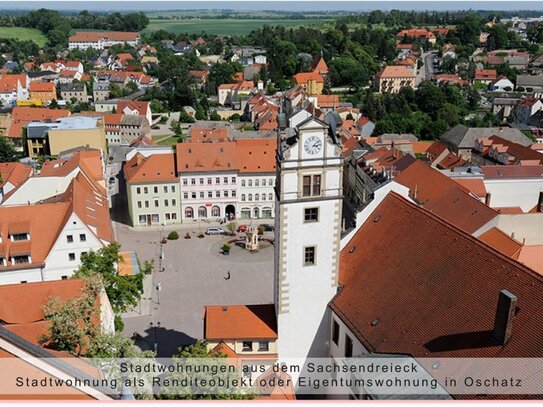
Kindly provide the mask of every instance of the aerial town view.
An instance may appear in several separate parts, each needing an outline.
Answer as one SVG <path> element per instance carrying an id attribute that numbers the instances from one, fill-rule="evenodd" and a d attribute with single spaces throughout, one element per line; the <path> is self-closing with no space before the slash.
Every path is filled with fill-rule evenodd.
<path id="1" fill-rule="evenodd" d="M 543 2 L 343 2 L 241 2 L 1 1 L 0 6 L 0 401 L 145 401 L 149 403 L 236 400 L 240 403 L 386 400 L 400 405 L 405 400 L 497 401 L 543 400 Z"/>

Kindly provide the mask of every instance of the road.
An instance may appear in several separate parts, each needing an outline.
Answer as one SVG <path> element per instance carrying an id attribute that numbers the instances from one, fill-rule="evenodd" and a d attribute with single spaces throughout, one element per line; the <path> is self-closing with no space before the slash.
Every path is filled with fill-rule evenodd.
<path id="1" fill-rule="evenodd" d="M 431 79 L 435 72 L 434 63 L 437 59 L 437 51 L 431 51 L 421 54 L 421 58 L 424 64 L 421 69 L 419 69 L 417 73 L 416 84 L 418 85 L 423 82 Z"/>

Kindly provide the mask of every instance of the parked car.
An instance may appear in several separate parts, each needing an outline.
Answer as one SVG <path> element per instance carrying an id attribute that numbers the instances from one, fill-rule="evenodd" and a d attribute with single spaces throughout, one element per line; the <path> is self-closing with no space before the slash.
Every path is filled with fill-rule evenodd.
<path id="1" fill-rule="evenodd" d="M 264 231 L 274 231 L 275 229 L 274 225 L 268 224 L 262 224 L 261 226 L 263 227 Z"/>
<path id="2" fill-rule="evenodd" d="M 243 233 L 247 231 L 248 226 L 246 225 L 239 225 L 237 229 L 238 232 Z"/>
<path id="3" fill-rule="evenodd" d="M 224 229 L 216 227 L 210 227 L 209 229 L 208 227 L 205 233 L 208 235 L 221 235 L 226 233 Z"/>

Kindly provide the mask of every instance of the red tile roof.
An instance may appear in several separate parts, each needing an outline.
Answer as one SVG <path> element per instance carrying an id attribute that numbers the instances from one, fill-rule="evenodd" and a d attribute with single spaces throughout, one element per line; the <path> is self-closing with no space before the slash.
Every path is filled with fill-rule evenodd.
<path id="1" fill-rule="evenodd" d="M 118 113 L 122 113 L 127 106 L 130 110 L 134 111 L 138 111 L 139 115 L 144 116 L 146 116 L 148 111 L 149 105 L 150 102 L 145 101 L 137 101 L 119 100 L 117 104 L 117 111 Z"/>
<path id="2" fill-rule="evenodd" d="M 318 83 L 324 83 L 324 79 L 321 74 L 314 72 L 302 72 L 304 73 L 299 73 L 293 76 L 294 83 L 297 84 L 306 84 L 311 81 L 314 81 Z"/>
<path id="3" fill-rule="evenodd" d="M 420 38 L 427 38 L 425 39 L 435 38 L 435 35 L 431 32 L 425 29 L 411 28 L 412 29 L 407 29 L 399 31 L 396 35 L 397 38 L 403 37 Z"/>
<path id="4" fill-rule="evenodd" d="M 395 177 L 395 181 L 410 188 L 410 195 L 425 208 L 468 233 L 474 232 L 497 216 L 497 212 L 485 205 L 479 200 L 470 195 L 469 191 L 450 178 L 425 164 L 421 160 L 417 160 Z"/>
<path id="5" fill-rule="evenodd" d="M 323 57 L 321 56 L 317 59 L 315 59 L 314 63 L 311 70 L 313 72 L 326 75 L 328 72 L 328 67 Z"/>
<path id="6" fill-rule="evenodd" d="M 476 69 L 475 74 L 475 80 L 495 80 L 497 76 L 497 74 L 496 70 L 487 69 L 479 70 L 481 69 Z"/>
<path id="7" fill-rule="evenodd" d="M 543 356 L 542 313 L 543 278 L 528 268 L 493 249 L 435 215 L 391 192 L 374 211 L 340 254 L 340 283 L 343 287 L 331 302 L 331 307 L 370 352 L 412 355 L 416 357 L 539 357 Z M 505 288 L 518 297 L 518 309 L 513 324 L 513 335 L 504 346 L 497 346 L 491 339 L 499 293 Z"/>
<path id="8" fill-rule="evenodd" d="M 416 76 L 404 66 L 386 66 L 375 76 L 378 78 L 413 78 Z"/>
<path id="9" fill-rule="evenodd" d="M 32 92 L 53 92 L 55 91 L 55 87 L 54 83 L 50 82 L 31 82 L 30 84 L 29 91 Z M 72 73 L 74 72 L 72 71 L 68 71 Z"/>
<path id="10" fill-rule="evenodd" d="M 32 173 L 32 168 L 31 166 L 16 162 L 11 162 L 7 163 L 0 163 L 0 188 L 4 186 L 8 182 L 15 187 L 17 187 L 25 181 Z"/>
<path id="11" fill-rule="evenodd" d="M 277 339 L 277 329 L 275 312 L 275 308 L 273 304 L 268 304 L 264 305 L 245 305 L 223 306 L 205 306 L 205 331 L 204 335 L 205 339 L 210 340 L 241 339 Z"/>
<path id="12" fill-rule="evenodd" d="M 196 128 L 192 127 L 190 130 L 190 138 L 191 142 L 195 143 L 215 141 L 227 141 L 228 135 L 228 129 L 224 127 L 216 128 Z"/>
<path id="13" fill-rule="evenodd" d="M 491 247 L 509 257 L 516 259 L 518 258 L 519 254 L 522 244 L 511 237 L 499 229 L 494 227 L 479 236 L 478 235 L 479 240 L 487 244 Z"/>
<path id="14" fill-rule="evenodd" d="M 136 41 L 139 37 L 139 32 L 125 32 L 107 31 L 103 32 L 99 31 L 80 31 L 69 37 L 69 42 L 97 42 L 102 39 L 107 38 L 113 41 Z"/>
<path id="15" fill-rule="evenodd" d="M 275 161 L 276 141 L 273 137 L 263 139 L 240 139 L 233 141 L 209 143 L 180 143 L 176 145 L 177 159 L 177 171 L 180 172 L 234 171 L 238 170 L 245 173 L 270 173 L 275 172 Z"/>
<path id="16" fill-rule="evenodd" d="M 476 196 L 480 198 L 485 198 L 487 193 L 485 185 L 482 178 L 453 178 L 453 180 L 471 192 Z"/>
<path id="17" fill-rule="evenodd" d="M 526 178 L 539 177 L 543 176 L 543 165 L 511 165 L 507 166 L 503 165 L 494 165 L 490 166 L 481 166 L 481 171 L 486 179 L 499 178 Z"/>
<path id="18" fill-rule="evenodd" d="M 127 183 L 163 182 L 173 182 L 177 181 L 177 175 L 175 165 L 175 159 L 173 154 L 157 154 L 146 157 L 138 153 L 130 160 L 125 165 L 124 172 Z"/>

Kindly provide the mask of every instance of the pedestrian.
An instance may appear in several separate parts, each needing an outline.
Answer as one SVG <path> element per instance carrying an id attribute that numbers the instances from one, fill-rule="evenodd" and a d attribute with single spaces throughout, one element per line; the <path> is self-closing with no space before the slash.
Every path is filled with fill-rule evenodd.
<path id="1" fill-rule="evenodd" d="M 226 280 L 229 280 L 231 278 L 231 274 L 229 270 L 227 273 L 227 276 L 223 278 Z"/>

